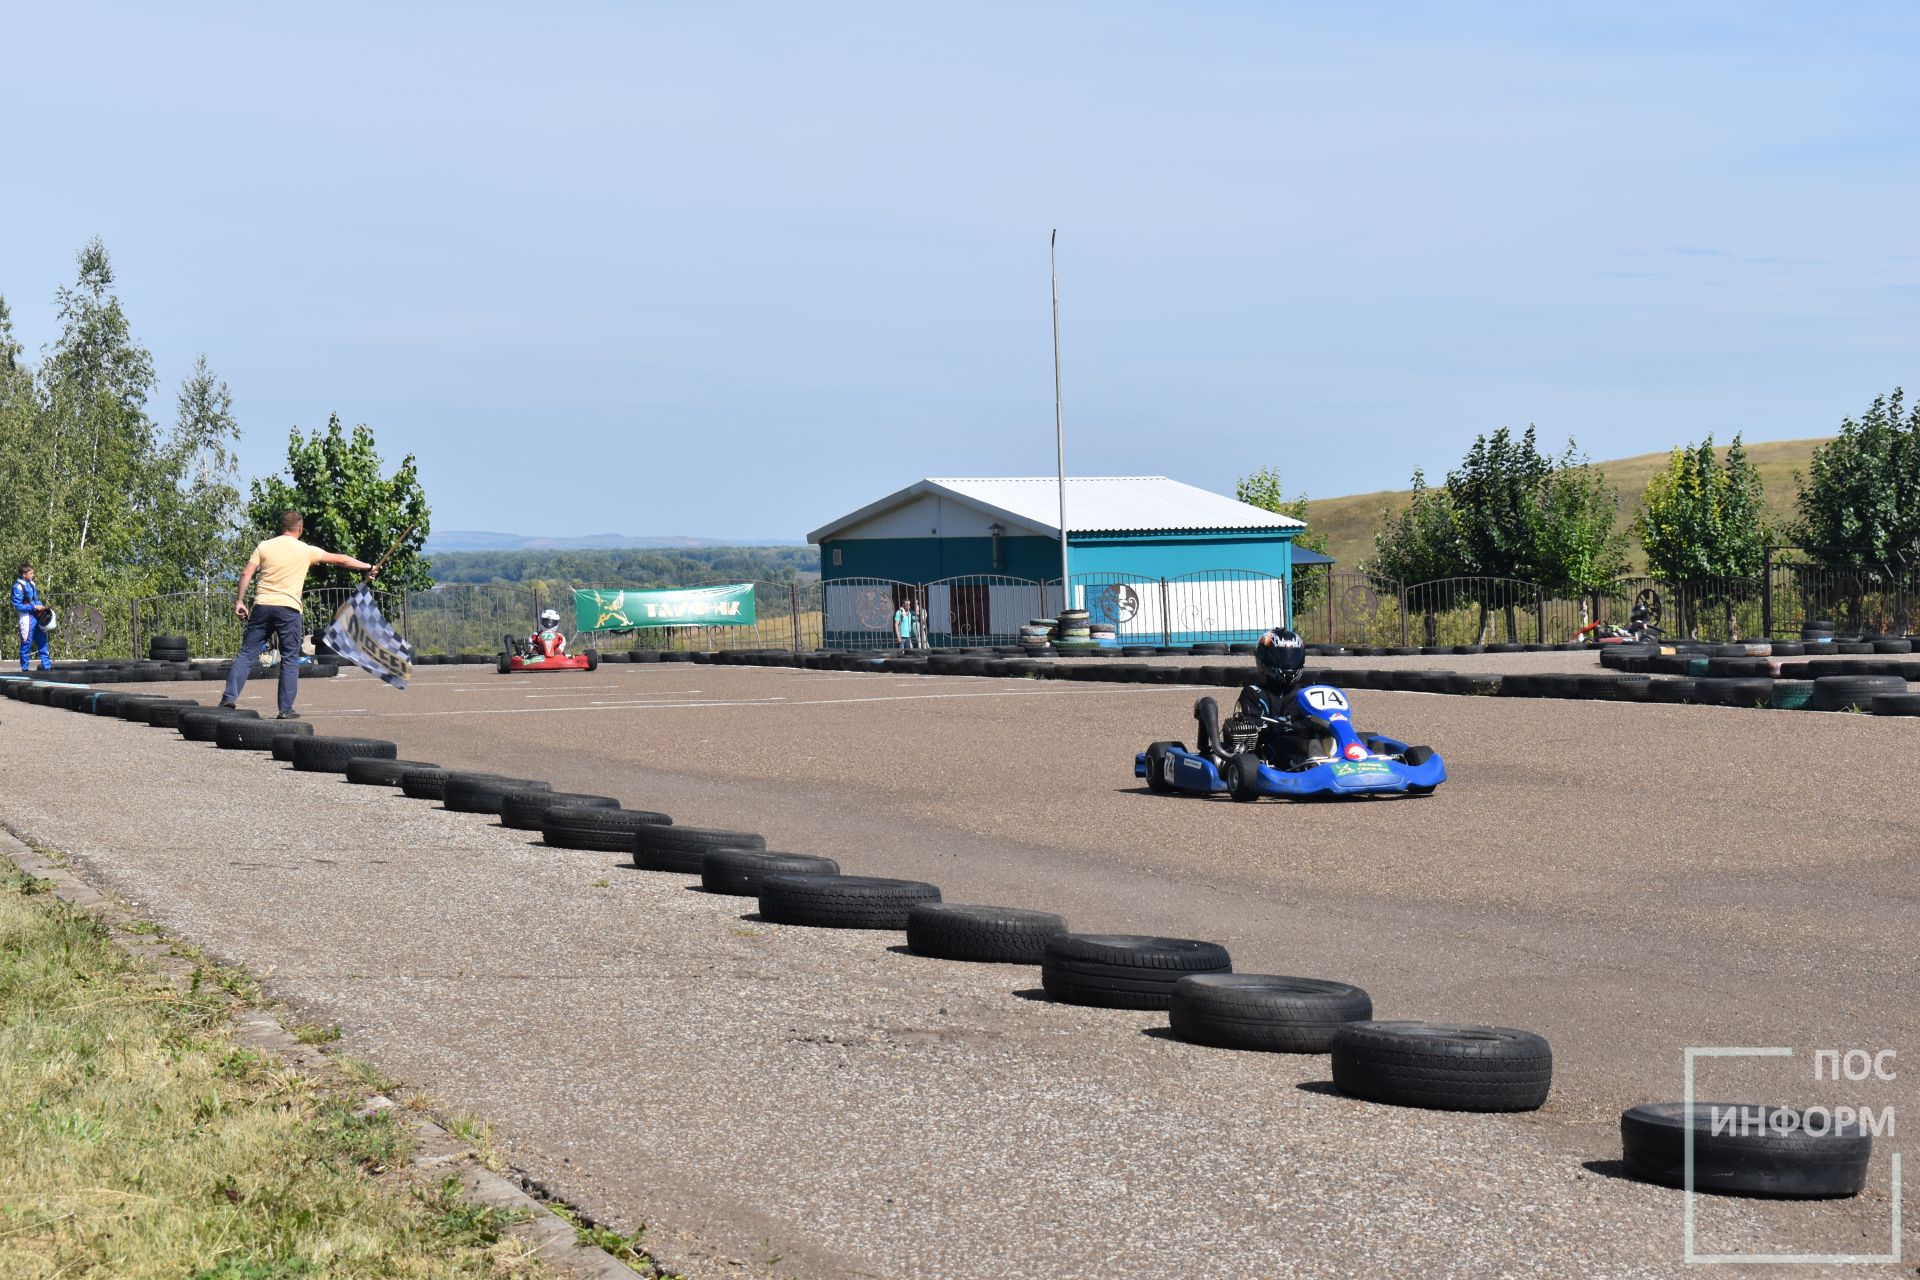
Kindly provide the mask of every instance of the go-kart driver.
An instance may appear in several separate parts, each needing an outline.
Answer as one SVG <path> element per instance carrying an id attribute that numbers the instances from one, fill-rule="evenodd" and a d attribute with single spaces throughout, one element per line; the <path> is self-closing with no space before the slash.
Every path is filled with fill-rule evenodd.
<path id="1" fill-rule="evenodd" d="M 526 660 L 533 661 L 566 656 L 566 637 L 559 631 L 560 617 L 556 610 L 549 608 L 542 611 L 538 618 L 539 630 L 528 637 L 521 655 Z"/>
<path id="2" fill-rule="evenodd" d="M 1240 693 L 1227 736 L 1239 739 L 1261 736 L 1270 729 L 1279 737 L 1290 736 L 1294 730 L 1287 697 L 1299 683 L 1304 667 L 1305 652 L 1303 639 L 1289 628 L 1277 625 L 1262 636 L 1256 646 L 1256 677 Z M 1221 764 L 1236 749 L 1249 749 L 1251 742 L 1224 742 L 1215 701 L 1205 697 L 1195 705 L 1199 751 Z"/>

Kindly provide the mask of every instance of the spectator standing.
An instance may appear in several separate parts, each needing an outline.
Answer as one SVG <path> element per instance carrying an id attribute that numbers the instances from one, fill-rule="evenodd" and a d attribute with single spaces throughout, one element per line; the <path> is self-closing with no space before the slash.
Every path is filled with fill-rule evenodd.
<path id="1" fill-rule="evenodd" d="M 893 617 L 894 629 L 899 650 L 904 652 L 913 647 L 913 642 L 915 631 L 915 618 L 907 602 L 902 602 L 897 607 Z"/>
<path id="2" fill-rule="evenodd" d="M 30 670 L 30 656 L 37 652 L 41 671 L 51 670 L 49 637 L 41 621 L 46 607 L 34 583 L 35 571 L 31 563 L 22 563 L 11 589 L 12 604 L 16 611 L 20 644 L 20 668 L 23 673 Z"/>
<path id="3" fill-rule="evenodd" d="M 326 552 L 302 541 L 304 518 L 301 512 L 288 510 L 281 514 L 279 536 L 259 542 L 242 572 L 234 608 L 236 615 L 246 621 L 241 648 L 232 666 L 220 706 L 233 707 L 270 635 L 276 639 L 281 659 L 279 666 L 278 701 L 280 719 L 294 719 L 303 631 L 302 598 L 306 575 L 313 564 L 336 565 L 373 574 L 373 566 L 346 554 Z M 257 574 L 259 582 L 251 609 L 246 602 L 246 593 Z"/>

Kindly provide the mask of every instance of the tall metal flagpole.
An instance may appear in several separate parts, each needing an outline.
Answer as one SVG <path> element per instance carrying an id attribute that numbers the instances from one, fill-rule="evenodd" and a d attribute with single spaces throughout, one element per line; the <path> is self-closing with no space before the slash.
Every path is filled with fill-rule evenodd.
<path id="1" fill-rule="evenodd" d="M 1064 456 L 1064 433 L 1061 382 L 1059 306 L 1056 245 L 1057 228 L 1050 233 L 1050 267 L 1052 286 L 1052 313 L 1055 395 L 1056 403 L 1056 438 L 1062 601 L 1062 609 L 1071 608 Z"/>

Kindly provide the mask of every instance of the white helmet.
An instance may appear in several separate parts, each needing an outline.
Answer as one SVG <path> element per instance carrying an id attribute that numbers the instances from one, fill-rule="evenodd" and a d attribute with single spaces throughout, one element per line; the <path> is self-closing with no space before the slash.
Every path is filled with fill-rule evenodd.
<path id="1" fill-rule="evenodd" d="M 542 611 L 539 616 L 539 622 L 543 628 L 556 628 L 560 622 L 560 616 L 556 610 L 549 608 Z"/>

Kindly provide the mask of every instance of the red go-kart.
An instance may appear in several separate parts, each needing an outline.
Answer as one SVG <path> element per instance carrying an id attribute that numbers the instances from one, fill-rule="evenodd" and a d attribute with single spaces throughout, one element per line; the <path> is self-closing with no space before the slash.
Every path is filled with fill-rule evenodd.
<path id="1" fill-rule="evenodd" d="M 546 653 L 511 635 L 505 635 L 506 648 L 497 657 L 497 671 L 501 674 L 525 672 L 576 671 L 595 671 L 599 665 L 600 657 L 597 650 L 589 647 L 577 654 Z"/>

